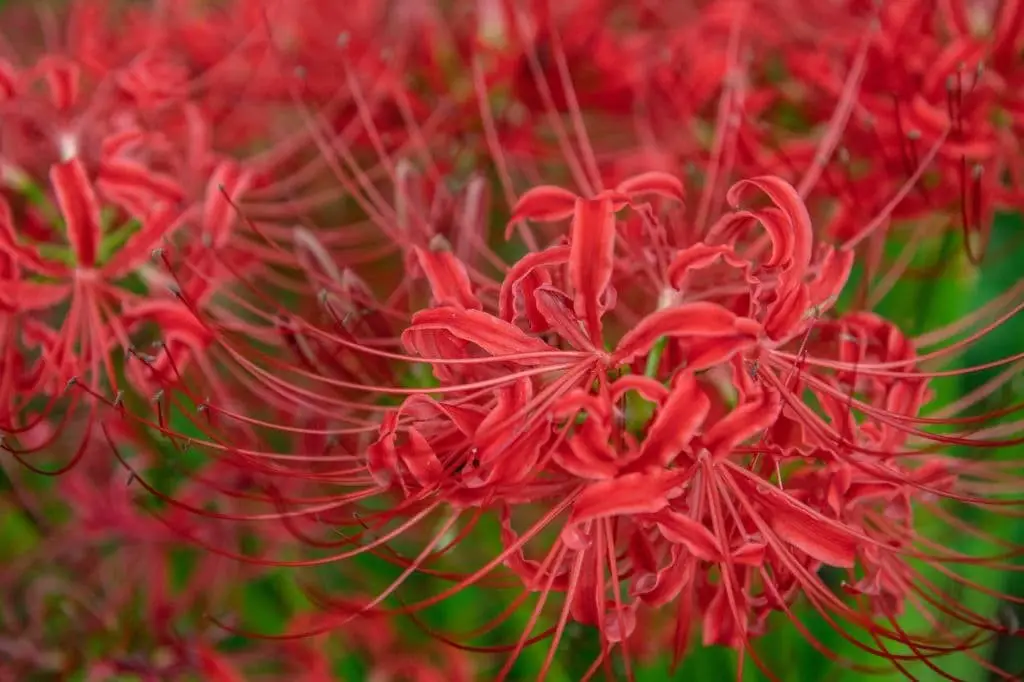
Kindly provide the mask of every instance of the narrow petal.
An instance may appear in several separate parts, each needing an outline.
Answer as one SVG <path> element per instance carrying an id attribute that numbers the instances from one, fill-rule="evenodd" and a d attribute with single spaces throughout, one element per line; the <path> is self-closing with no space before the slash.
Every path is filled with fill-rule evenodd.
<path id="1" fill-rule="evenodd" d="M 652 194 L 662 196 L 682 202 L 685 197 L 685 191 L 682 182 L 676 177 L 670 174 L 658 171 L 650 171 L 633 176 L 624 180 L 616 187 L 616 191 L 631 197 Z"/>
<path id="2" fill-rule="evenodd" d="M 838 521 L 830 519 L 794 499 L 773 485 L 759 486 L 755 494 L 765 510 L 765 517 L 774 532 L 784 541 L 823 563 L 837 567 L 853 567 L 858 546 L 865 540 L 852 530 Z"/>
<path id="3" fill-rule="evenodd" d="M 694 556 L 702 560 L 716 562 L 722 560 L 723 554 L 720 544 L 715 536 L 704 525 L 681 513 L 669 510 L 657 514 L 653 519 L 657 524 L 659 530 L 664 538 L 671 543 L 683 545 Z"/>
<path id="4" fill-rule="evenodd" d="M 432 487 L 440 481 L 443 474 L 443 466 L 430 444 L 416 428 L 411 426 L 406 429 L 409 440 L 408 446 L 403 448 L 401 453 L 402 459 L 409 471 L 419 484 L 424 487 Z"/>
<path id="5" fill-rule="evenodd" d="M 585 322 L 592 341 L 599 345 L 601 332 L 600 319 L 602 313 L 601 300 L 610 282 L 612 276 L 615 238 L 615 220 L 611 202 L 607 199 L 577 200 L 572 224 L 569 266 L 569 277 L 575 291 L 575 311 Z"/>
<path id="6" fill-rule="evenodd" d="M 812 305 L 818 307 L 819 312 L 825 312 L 840 294 L 847 282 L 852 269 L 855 254 L 853 250 L 847 250 L 843 251 L 828 247 L 820 261 L 818 274 L 809 284 L 810 300 Z"/>
<path id="7" fill-rule="evenodd" d="M 394 445 L 397 416 L 395 412 L 389 412 L 385 417 L 381 426 L 378 440 L 368 446 L 366 452 L 367 469 L 376 484 L 383 488 L 389 488 L 394 480 L 398 461 L 398 455 Z"/>
<path id="8" fill-rule="evenodd" d="M 642 514 L 653 514 L 662 510 L 668 505 L 671 488 L 666 485 L 667 478 L 660 474 L 645 474 L 637 473 L 623 475 L 612 480 L 595 482 L 587 486 L 574 503 L 569 521 L 569 525 L 576 525 L 597 519 L 615 516 Z"/>
<path id="9" fill-rule="evenodd" d="M 67 111 L 76 104 L 80 92 L 81 68 L 73 62 L 64 58 L 48 57 L 41 62 L 40 67 L 50 92 L 50 97 L 53 104 L 59 111 Z"/>
<path id="10" fill-rule="evenodd" d="M 184 198 L 184 191 L 178 182 L 168 175 L 154 172 L 142 164 L 124 159 L 109 159 L 101 162 L 97 175 L 97 189 L 112 201 L 121 205 L 129 212 L 135 214 L 149 210 L 154 202 L 178 203 Z"/>
<path id="11" fill-rule="evenodd" d="M 456 306 L 465 308 L 480 309 L 482 305 L 473 292 L 471 283 L 465 267 L 449 249 L 422 249 L 417 246 L 414 250 L 419 264 L 431 287 L 435 303 L 442 306 Z"/>
<path id="12" fill-rule="evenodd" d="M 543 286 L 538 288 L 534 294 L 537 310 L 544 318 L 549 328 L 571 344 L 575 349 L 583 351 L 594 351 L 594 346 L 588 338 L 579 320 L 573 312 L 571 307 L 572 301 L 566 294 L 550 286 Z"/>
<path id="13" fill-rule="evenodd" d="M 438 417 L 449 421 L 465 436 L 470 437 L 477 433 L 486 415 L 481 408 L 471 405 L 461 405 L 445 402 L 440 402 L 429 396 L 421 395 L 412 395 L 405 400 L 400 409 L 400 413 L 419 421 L 431 421 L 435 423 Z"/>
<path id="14" fill-rule="evenodd" d="M 0 59 L 0 102 L 12 99 L 17 95 L 19 88 L 19 75 L 17 71 L 11 63 L 4 59 Z"/>
<path id="15" fill-rule="evenodd" d="M 701 390 L 694 377 L 690 372 L 682 372 L 676 378 L 667 399 L 658 410 L 645 439 L 635 466 L 663 467 L 672 462 L 689 442 L 703 422 L 710 409 L 710 401 L 706 394 Z"/>
<path id="16" fill-rule="evenodd" d="M 101 224 L 100 209 L 95 191 L 88 178 L 84 167 L 77 157 L 51 166 L 50 176 L 61 213 L 66 221 L 69 241 L 79 266 L 90 268 L 95 265 L 101 236 Z"/>
<path id="17" fill-rule="evenodd" d="M 735 447 L 758 434 L 775 423 L 781 408 L 780 396 L 776 391 L 766 389 L 738 406 L 703 434 L 702 441 L 714 457 L 724 457 L 729 455 Z"/>
<path id="18" fill-rule="evenodd" d="M 24 281 L 0 282 L 0 309 L 4 308 L 17 311 L 30 311 L 47 309 L 64 301 L 71 293 L 70 287 L 62 284 L 53 284 Z"/>
<path id="19" fill-rule="evenodd" d="M 568 263 L 570 252 L 569 246 L 554 246 L 542 251 L 528 253 L 509 268 L 502 283 L 499 295 L 499 315 L 504 321 L 513 322 L 517 312 L 515 304 L 516 298 L 526 287 L 526 281 L 532 277 L 534 290 L 540 285 L 550 282 L 550 278 L 544 269 Z M 532 300 L 527 306 L 532 305 Z"/>
<path id="20" fill-rule="evenodd" d="M 557 449 L 553 455 L 554 462 L 572 476 L 581 480 L 601 481 L 613 479 L 618 472 L 618 466 L 614 460 L 614 454 L 607 445 L 607 440 L 602 444 L 595 436 L 593 425 L 584 424 L 576 435 L 564 446 Z M 605 430 L 601 433 L 607 438 L 609 432 Z"/>
<path id="21" fill-rule="evenodd" d="M 19 265 L 38 274 L 59 278 L 67 275 L 67 268 L 62 263 L 50 261 L 42 257 L 36 249 L 18 243 L 12 215 L 9 205 L 4 198 L 0 195 L 0 253 Z"/>
<path id="22" fill-rule="evenodd" d="M 177 229 L 179 213 L 165 204 L 154 209 L 142 222 L 142 228 L 130 237 L 105 265 L 103 271 L 111 277 L 119 277 L 133 270 L 150 258 L 151 252 Z"/>
<path id="23" fill-rule="evenodd" d="M 752 342 L 756 340 L 759 325 L 751 320 L 739 317 L 721 306 L 710 302 L 697 302 L 659 311 L 649 315 L 622 337 L 611 361 L 616 364 L 624 364 L 649 351 L 658 339 L 665 336 L 676 337 L 744 337 Z"/>
<path id="24" fill-rule="evenodd" d="M 442 331 L 454 337 L 477 345 L 490 354 L 496 356 L 532 352 L 550 352 L 552 348 L 538 339 L 531 337 L 516 327 L 506 322 L 481 311 L 462 309 L 449 306 L 420 311 L 414 316 L 411 324 L 402 335 L 403 341 L 412 350 L 416 349 L 415 339 L 417 334 L 428 331 Z M 544 364 L 543 358 L 524 362 L 528 364 Z"/>
<path id="25" fill-rule="evenodd" d="M 529 190 L 520 197 L 512 211 L 512 215 L 506 228 L 505 237 L 509 237 L 514 226 L 523 220 L 533 220 L 541 222 L 551 222 L 560 220 L 570 217 L 573 213 L 577 196 L 567 190 L 552 186 L 541 186 Z"/>
<path id="26" fill-rule="evenodd" d="M 810 312 L 812 312 L 807 284 L 795 283 L 789 286 L 783 286 L 778 298 L 771 306 L 764 321 L 766 334 L 771 338 L 777 340 L 782 340 L 802 331 L 806 327 L 802 323 L 807 319 Z"/>
<path id="27" fill-rule="evenodd" d="M 727 192 L 727 200 L 731 206 L 738 207 L 744 192 L 751 187 L 757 188 L 767 195 L 787 218 L 792 235 L 792 268 L 803 273 L 810 264 L 813 236 L 811 219 L 808 210 L 796 190 L 787 181 L 775 176 L 760 176 L 735 183 Z"/>
<path id="28" fill-rule="evenodd" d="M 763 542 L 747 542 L 731 552 L 730 557 L 735 564 L 753 567 L 758 567 L 763 565 L 765 557 L 767 544 Z"/>
<path id="29" fill-rule="evenodd" d="M 734 268 L 747 280 L 749 276 L 750 263 L 741 259 L 731 247 L 722 245 L 711 246 L 707 244 L 699 243 L 676 252 L 666 272 L 669 283 L 676 289 L 682 291 L 686 289 L 688 277 L 693 271 L 707 268 L 720 260 Z"/>
<path id="30" fill-rule="evenodd" d="M 636 374 L 628 374 L 620 377 L 611 384 L 610 397 L 613 402 L 620 400 L 624 394 L 630 391 L 635 391 L 648 401 L 659 402 L 669 396 L 669 390 L 660 382 L 653 378 Z"/>

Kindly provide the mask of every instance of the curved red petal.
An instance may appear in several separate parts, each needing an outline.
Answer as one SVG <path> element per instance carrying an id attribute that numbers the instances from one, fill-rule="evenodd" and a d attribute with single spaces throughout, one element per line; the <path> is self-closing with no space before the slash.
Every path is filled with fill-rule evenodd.
<path id="1" fill-rule="evenodd" d="M 736 182 L 728 191 L 727 199 L 731 206 L 738 207 L 743 193 L 752 187 L 762 190 L 789 220 L 789 227 L 792 231 L 792 268 L 802 272 L 806 270 L 810 262 L 813 237 L 812 225 L 809 213 L 803 201 L 794 187 L 784 180 L 775 176 L 761 176 Z"/>
<path id="2" fill-rule="evenodd" d="M 514 226 L 522 220 L 533 220 L 541 222 L 550 222 L 564 219 L 570 217 L 573 213 L 575 204 L 578 196 L 569 191 L 555 186 L 541 186 L 532 189 L 523 194 L 516 203 L 512 211 L 512 215 L 506 228 L 505 237 L 509 237 Z"/>
<path id="3" fill-rule="evenodd" d="M 622 337 L 611 360 L 616 364 L 629 363 L 638 356 L 648 352 L 658 339 L 665 336 L 674 337 L 738 337 L 752 344 L 756 341 L 760 327 L 755 321 L 738 316 L 719 305 L 708 302 L 697 302 L 659 311 L 649 315 Z M 730 348 L 730 354 L 736 350 Z"/>
<path id="4" fill-rule="evenodd" d="M 685 190 L 682 182 L 676 177 L 668 173 L 657 171 L 650 171 L 627 178 L 616 187 L 615 191 L 631 197 L 651 194 L 658 195 L 677 200 L 681 202 L 685 199 Z"/>
<path id="5" fill-rule="evenodd" d="M 101 235 L 101 223 L 100 208 L 95 191 L 87 176 L 82 162 L 77 157 L 64 162 L 53 165 L 50 171 L 50 177 L 54 187 L 59 208 L 67 224 L 68 239 L 75 254 L 77 265 L 89 268 L 95 266 Z"/>
<path id="6" fill-rule="evenodd" d="M 472 285 L 464 265 L 449 250 L 429 250 L 416 247 L 414 251 L 420 266 L 430 285 L 436 305 L 449 306 L 457 306 L 465 308 L 480 309 L 482 305 L 473 292 Z"/>
<path id="7" fill-rule="evenodd" d="M 577 200 L 572 223 L 569 264 L 569 277 L 575 292 L 575 311 L 585 322 L 592 341 L 597 345 L 600 341 L 601 328 L 600 321 L 602 313 L 601 299 L 610 282 L 612 276 L 615 239 L 615 220 L 611 200 L 603 199 Z"/>

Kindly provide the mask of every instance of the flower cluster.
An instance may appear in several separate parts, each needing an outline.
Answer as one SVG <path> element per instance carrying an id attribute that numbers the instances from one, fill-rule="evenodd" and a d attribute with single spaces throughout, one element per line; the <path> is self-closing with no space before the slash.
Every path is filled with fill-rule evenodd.
<path id="1" fill-rule="evenodd" d="M 61 643 L 45 650 L 21 638 L 16 672 L 40 667 L 231 680 L 252 669 L 331 680 L 331 632 L 365 653 L 376 679 L 504 679 L 562 670 L 560 645 L 589 635 L 593 655 L 573 677 L 633 675 L 667 653 L 675 666 L 698 645 L 729 647 L 775 680 L 782 674 L 758 640 L 788 627 L 838 667 L 942 674 L 945 658 L 957 655 L 1004 680 L 1014 677 L 982 647 L 1018 635 L 1011 607 L 1022 598 L 985 580 L 1018 570 L 1019 544 L 998 530 L 1021 512 L 1020 350 L 1006 341 L 1024 307 L 1024 285 L 1011 265 L 1023 252 L 1009 216 L 1020 214 L 1024 4 L 978 0 L 802 3 L 777 0 L 400 3 L 261 0 L 131 6 L 118 21 L 107 3 L 79 0 L 58 16 L 13 7 L 2 14 L 21 38 L 0 41 L 0 446 L 17 508 L 36 523 L 41 545 L 0 575 L 28 604 L 0 618 L 0 627 Z M 74 601 L 103 604 L 55 635 L 32 594 L 33 566 L 68 553 L 102 573 L 108 560 L 124 578 L 62 583 Z M 233 588 L 282 572 L 301 582 L 300 603 L 266 632 L 212 612 L 233 610 Z M 148 624 L 147 661 L 125 656 L 110 639 L 71 658 L 48 655 L 97 626 L 109 635 L 128 611 Z M 466 594 L 500 611 L 484 624 L 454 626 L 437 612 Z M 197 557 L 182 591 L 163 579 L 178 552 Z M 437 653 L 406 643 L 400 615 L 443 647 Z M 235 634 L 254 635 L 256 651 L 227 655 Z M 542 639 L 548 648 L 523 674 L 525 652 Z M 59 474 L 57 494 L 35 480 Z"/>

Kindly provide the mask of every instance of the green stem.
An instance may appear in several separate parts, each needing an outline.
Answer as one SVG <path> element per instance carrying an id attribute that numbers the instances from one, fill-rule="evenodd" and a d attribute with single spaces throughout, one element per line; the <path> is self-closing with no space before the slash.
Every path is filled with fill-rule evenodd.
<path id="1" fill-rule="evenodd" d="M 645 371 L 645 376 L 652 378 L 656 378 L 667 341 L 667 337 L 662 337 L 657 340 L 648 356 Z"/>

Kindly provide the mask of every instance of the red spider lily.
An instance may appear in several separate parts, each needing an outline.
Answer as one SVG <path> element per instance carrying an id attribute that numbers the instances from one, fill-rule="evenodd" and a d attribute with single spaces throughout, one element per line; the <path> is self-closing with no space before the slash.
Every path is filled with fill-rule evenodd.
<path id="1" fill-rule="evenodd" d="M 251 164 L 237 165 L 207 154 L 203 174 L 187 177 L 175 226 L 185 239 L 156 250 L 156 274 L 173 287 L 174 298 L 119 299 L 118 335 L 133 341 L 159 339 L 155 351 L 132 349 L 127 374 L 153 407 L 130 405 L 103 382 L 87 384 L 93 402 L 119 408 L 107 414 L 167 440 L 171 453 L 199 450 L 212 461 L 193 477 L 199 491 L 170 492 L 153 483 L 113 435 L 108 445 L 166 507 L 165 524 L 211 553 L 261 564 L 311 567 L 373 552 L 402 571 L 392 583 L 358 605 L 324 595 L 328 617 L 294 624 L 297 635 L 347 628 L 372 612 L 413 614 L 476 584 L 523 588 L 513 606 L 536 600 L 523 636 L 511 646 L 504 678 L 524 646 L 550 635 L 547 670 L 571 620 L 600 631 L 602 652 L 593 675 L 615 648 L 633 665 L 638 621 L 654 610 L 671 615 L 673 656 L 682 657 L 698 625 L 704 643 L 734 647 L 764 666 L 752 644 L 778 611 L 804 631 L 793 603 L 801 597 L 850 643 L 902 668 L 908 659 L 936 669 L 941 655 L 974 648 L 1011 628 L 955 600 L 954 589 L 986 591 L 955 572 L 960 563 L 1006 569 L 1017 550 L 968 525 L 993 551 L 971 557 L 938 545 L 915 513 L 966 526 L 943 503 L 1014 514 L 1015 465 L 979 455 L 1020 440 L 1015 408 L 968 415 L 990 386 L 935 414 L 928 407 L 931 383 L 977 369 L 935 369 L 1018 311 L 1019 287 L 963 323 L 913 339 L 875 314 L 832 312 L 858 254 L 867 254 L 867 284 L 901 275 L 879 255 L 889 219 L 949 218 L 949 205 L 927 199 L 926 169 L 938 168 L 943 201 L 953 198 L 956 155 L 988 139 L 983 115 L 964 105 L 978 138 L 938 133 L 929 152 L 898 173 L 886 157 L 905 141 L 891 130 L 867 144 L 856 117 L 880 108 L 865 70 L 888 40 L 899 7 L 884 15 L 879 38 L 862 16 L 836 41 L 850 64 L 841 82 L 816 59 L 801 63 L 802 77 L 771 85 L 745 50 L 789 45 L 795 61 L 818 14 L 801 15 L 788 30 L 758 26 L 761 9 L 713 2 L 693 30 L 707 40 L 679 53 L 695 54 L 692 111 L 676 98 L 659 101 L 656 122 L 702 116 L 699 133 L 666 131 L 662 149 L 648 140 L 625 154 L 599 155 L 584 130 L 593 120 L 623 122 L 625 92 L 649 75 L 664 95 L 666 71 L 607 62 L 655 42 L 638 30 L 624 38 L 596 23 L 602 2 L 569 6 L 578 36 L 541 8 L 532 13 L 545 47 L 507 3 L 504 27 L 485 40 L 453 22 L 453 52 L 470 56 L 484 139 L 527 253 L 507 267 L 489 247 L 486 168 L 478 168 L 463 191 L 446 185 L 466 140 L 465 91 L 453 96 L 453 119 L 424 135 L 426 113 L 396 79 L 444 22 L 409 14 L 409 25 L 431 34 L 393 61 L 374 54 L 380 6 L 369 2 L 347 17 L 247 2 L 241 19 L 181 21 L 194 59 L 203 62 L 201 40 L 223 22 L 239 43 L 256 34 L 251 52 L 212 46 L 207 62 L 227 64 L 231 96 L 247 91 L 238 78 L 267 52 L 275 67 L 253 79 L 253 102 L 277 101 L 304 129 Z M 28 325 L 15 297 L 0 293 L 15 333 L 68 361 L 55 370 L 18 347 L 3 358 L 36 382 L 1 381 L 3 391 L 49 386 L 35 376 L 100 375 L 112 341 L 80 356 L 74 343 Z M 543 130 L 530 131 L 510 165 L 501 149 L 512 126 L 495 125 L 486 88 L 508 75 L 504 58 L 529 64 L 530 88 L 519 78 L 515 92 L 548 116 Z M 750 126 L 793 92 L 822 128 L 797 139 Z M 267 542 L 256 557 L 195 531 L 197 519 L 245 523 Z M 662 171 L 622 177 L 624 168 L 654 160 L 666 165 L 692 150 L 707 170 L 687 184 L 696 211 L 681 206 L 684 183 Z M 9 279 L 68 294 L 73 283 L 24 279 L 33 264 L 57 268 L 8 231 Z M 150 204 L 146 182 L 107 187 L 96 170 L 98 196 L 133 214 Z M 576 91 L 568 77 L 589 35 L 599 35 L 598 68 L 607 78 Z M 333 212 L 338 193 L 367 219 L 340 229 L 281 226 L 268 221 L 329 211 L 328 224 L 349 219 L 349 207 Z M 388 610 L 382 607 L 415 572 L 451 583 L 438 593 Z M 69 233 L 69 251 L 106 281 L 94 231 Z M 354 25 L 339 107 L 334 99 L 338 27 Z M 537 187 L 515 201 L 514 178 L 544 174 L 579 188 Z M 235 664 L 207 646 L 200 653 L 208 676 L 232 677 Z M 294 175 L 282 172 L 311 140 L 323 157 Z M 107 146 L 139 163 L 150 147 L 130 136 Z M 59 239 L 51 221 L 25 217 L 35 242 Z M 637 21 L 647 30 L 677 11 L 653 2 Z M 501 548 L 475 547 L 488 519 L 501 525 Z M 471 648 L 486 626 L 470 634 L 431 633 L 459 647 Z M 896 616 L 905 611 L 920 615 L 927 628 L 910 633 Z M 846 576 L 841 595 L 818 572 L 824 565 Z M 434 57 L 423 69 L 443 85 L 445 60 Z M 254 189 L 253 167 L 271 171 L 277 182 Z M 630 131 L 603 145 L 628 147 L 644 135 Z M 849 156 L 872 161 L 864 175 L 844 166 Z M 345 191 L 320 191 L 325 167 Z M 1012 378 L 1017 355 L 994 364 Z M 977 451 L 968 459 L 945 453 L 953 445 Z M 306 80 L 282 67 L 309 62 Z M 69 217 L 86 215 L 79 201 L 66 201 Z M 416 660 L 410 675 L 437 672 Z M 379 666 L 395 673 L 397 654 Z M 934 57 L 931 37 L 919 52 Z"/>
<path id="2" fill-rule="evenodd" d="M 216 308 L 208 293 L 236 273 L 283 262 L 277 251 L 268 254 L 232 235 L 236 220 L 234 205 L 254 184 L 254 171 L 214 153 L 211 123 L 197 99 L 197 85 L 171 49 L 157 39 L 157 44 L 126 64 L 95 59 L 94 46 L 81 45 L 81 63 L 62 57 L 44 57 L 33 70 L 8 70 L 4 158 L 6 194 L 0 200 L 0 249 L 14 266 L 5 293 L 15 314 L 9 353 L 19 352 L 32 371 L 17 398 L 24 405 L 39 391 L 49 402 L 34 420 L 48 419 L 62 390 L 74 383 L 93 395 L 120 406 L 122 395 L 118 365 L 110 356 L 116 348 L 127 352 L 146 332 L 143 314 L 154 312 L 149 324 L 158 322 L 162 304 L 153 301 L 153 293 L 165 287 Z M 165 251 L 170 239 L 180 240 L 184 271 L 168 271 Z M 70 20 L 73 29 L 100 19 L 81 4 Z M 33 426 L 10 419 L 4 427 L 17 433 Z M 37 187 L 38 176 L 48 174 L 52 193 Z M 60 421 L 69 419 L 81 396 L 75 395 Z M 48 99 L 41 96 L 35 81 L 43 81 Z M 12 391 L 5 375 L 4 396 Z M 135 371 L 136 386 L 146 387 Z"/>
<path id="3" fill-rule="evenodd" d="M 44 255 L 40 248 L 23 243 L 15 224 L 15 217 L 6 201 L 0 204 L 0 246 L 24 274 L 11 284 L 16 294 L 16 310 L 24 317 L 30 314 L 38 316 L 58 305 L 68 305 L 64 321 L 38 339 L 45 361 L 32 386 L 52 396 L 59 395 L 69 381 L 80 375 L 91 383 L 104 375 L 115 391 L 117 383 L 108 360 L 110 349 L 126 339 L 125 332 L 111 313 L 121 308 L 128 293 L 115 287 L 115 283 L 148 260 L 150 251 L 175 225 L 175 211 L 161 204 L 141 218 L 141 227 L 126 239 L 121 249 L 112 254 L 104 239 L 106 230 L 97 195 L 82 163 L 76 159 L 54 165 L 50 174 L 58 214 L 65 224 L 68 259 Z"/>
<path id="4" fill-rule="evenodd" d="M 861 159 L 876 172 L 859 177 L 843 170 L 833 180 L 857 207 L 852 220 L 840 220 L 831 228 L 837 239 L 853 241 L 864 237 L 863 220 L 875 206 L 883 205 L 893 193 L 891 189 L 878 190 L 878 177 L 891 178 L 896 185 L 908 178 L 926 178 L 901 204 L 897 214 L 911 219 L 938 212 L 963 232 L 968 255 L 977 264 L 987 243 L 994 207 L 1012 204 L 1018 192 L 1012 170 L 1015 166 L 1014 103 L 1006 84 L 1019 80 L 1020 65 L 1006 57 L 1020 45 L 1021 9 L 1014 3 L 1002 4 L 998 10 L 960 3 L 936 4 L 912 0 L 886 4 L 879 14 L 879 29 L 866 44 L 858 34 L 848 38 L 847 59 L 855 64 L 863 52 L 863 75 L 856 89 L 856 111 L 843 135 L 843 144 L 855 167 Z M 821 56 L 798 49 L 789 51 L 793 72 L 821 89 L 827 99 L 814 104 L 809 115 L 817 121 L 830 114 L 830 98 L 840 95 L 845 85 Z M 979 21 L 988 26 L 983 32 L 970 25 Z M 1008 188 L 1003 179 L 1010 173 L 1011 184 Z M 823 17 L 829 26 L 836 20 Z"/>
<path id="5" fill-rule="evenodd" d="M 625 334 L 608 325 L 624 315 L 616 288 L 629 289 L 635 264 L 619 255 L 620 244 L 665 232 L 656 209 L 638 198 L 651 192 L 667 203 L 681 198 L 681 184 L 669 176 L 651 172 L 585 199 L 551 186 L 526 193 L 511 221 L 572 219 L 568 238 L 511 265 L 493 300 L 452 250 L 413 246 L 410 258 L 431 286 L 435 307 L 415 313 L 401 337 L 411 356 L 379 349 L 372 334 L 388 334 L 386 323 L 361 341 L 346 331 L 349 315 L 338 312 L 354 295 L 316 237 L 301 232 L 302 260 L 315 288 L 325 284 L 322 306 L 336 326 L 331 333 L 295 319 L 307 350 L 313 338 L 361 356 L 428 362 L 441 386 L 417 390 L 329 377 L 318 364 L 268 373 L 226 341 L 227 326 L 208 322 L 190 305 L 191 325 L 259 381 L 283 413 L 290 400 L 319 419 L 257 422 L 271 430 L 303 435 L 303 446 L 285 456 L 213 435 L 198 445 L 261 475 L 276 475 L 277 492 L 249 499 L 275 505 L 275 514 L 214 516 L 242 520 L 289 519 L 289 532 L 335 554 L 288 565 L 322 564 L 389 547 L 444 507 L 451 509 L 440 530 L 413 559 L 391 556 L 404 573 L 360 612 L 378 608 L 413 571 L 427 571 L 447 532 L 470 533 L 481 513 L 498 511 L 504 520 L 503 552 L 441 594 L 398 610 L 414 612 L 482 579 L 504 560 L 539 599 L 530 628 L 540 622 L 551 592 L 565 594 L 553 631 L 557 643 L 569 618 L 601 629 L 606 645 L 627 648 L 639 609 L 677 606 L 676 657 L 684 654 L 692 622 L 703 623 L 703 639 L 748 651 L 773 610 L 793 617 L 792 601 L 803 594 L 845 638 L 849 627 L 913 650 L 922 661 L 980 643 L 929 615 L 932 633 L 908 633 L 887 620 L 908 606 L 927 614 L 935 592 L 910 560 L 937 566 L 960 559 L 931 546 L 905 513 L 887 517 L 886 507 L 930 504 L 937 497 L 981 499 L 958 490 L 997 471 L 930 454 L 933 445 L 953 442 L 988 447 L 1014 442 L 996 435 L 935 436 L 920 428 L 930 373 L 919 370 L 913 346 L 890 325 L 867 315 L 829 320 L 829 310 L 851 270 L 852 251 L 812 247 L 811 219 L 796 190 L 776 177 L 761 177 L 735 185 L 725 196 L 734 207 L 755 187 L 771 202 L 767 208 L 737 209 L 717 221 L 701 241 L 679 249 L 660 241 L 655 259 L 658 308 L 642 312 Z M 300 520 L 321 515 L 355 534 L 333 542 L 312 538 Z M 816 573 L 822 564 L 847 570 L 852 605 L 837 597 Z M 1000 631 L 1005 627 L 971 611 L 941 606 L 946 614 L 976 627 Z M 360 388 L 378 395 L 407 396 L 396 411 L 355 399 Z M 390 500 L 388 507 L 347 518 L 338 512 L 372 499 Z M 525 558 L 550 527 L 560 528 L 539 560 Z M 637 418 L 628 393 L 652 404 L 653 417 Z M 537 507 L 548 510 L 524 532 L 515 520 Z M 328 497 L 305 491 L 313 481 L 344 488 Z M 627 206 L 641 219 L 640 232 L 617 216 Z M 336 627 L 358 615 L 349 608 L 339 621 L 312 626 L 316 632 Z M 242 423 L 255 421 L 212 404 L 205 408 Z M 359 295 L 371 315 L 382 315 L 365 288 Z M 181 509 L 210 516 L 198 507 L 167 499 Z M 527 630 L 508 662 L 533 638 Z M 890 659 L 886 644 L 866 648 Z M 211 551 L 242 558 L 225 548 L 206 545 Z M 327 455 L 344 439 L 346 454 Z M 805 402 L 809 391 L 823 416 Z"/>

